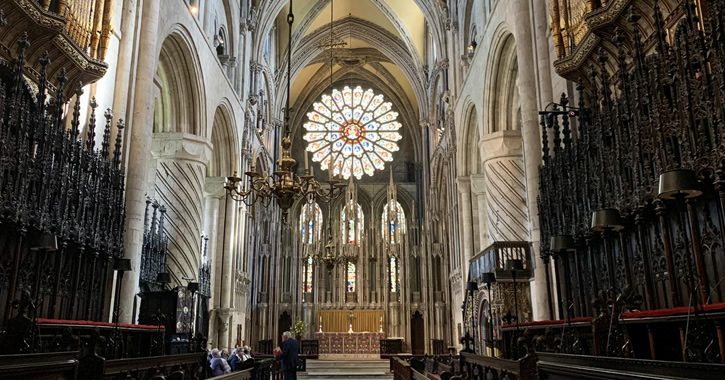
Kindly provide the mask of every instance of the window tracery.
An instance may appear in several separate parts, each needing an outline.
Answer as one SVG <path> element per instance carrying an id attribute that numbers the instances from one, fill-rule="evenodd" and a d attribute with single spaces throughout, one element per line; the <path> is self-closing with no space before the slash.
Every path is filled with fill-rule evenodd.
<path id="1" fill-rule="evenodd" d="M 335 176 L 340 175 L 347 179 L 354 175 L 358 180 L 365 174 L 372 176 L 376 170 L 383 170 L 386 162 L 391 162 L 393 158 L 392 153 L 399 150 L 397 143 L 402 137 L 398 131 L 402 125 L 396 120 L 399 113 L 392 111 L 392 102 L 385 102 L 382 94 L 375 94 L 371 88 L 365 91 L 358 85 L 354 90 L 347 86 L 341 91 L 334 89 L 331 95 L 323 94 L 320 101 L 313 104 L 314 111 L 307 114 L 308 120 L 304 125 L 307 132 L 303 137 L 308 143 L 306 150 L 312 153 L 313 162 L 320 162 L 322 170 L 330 170 Z"/>

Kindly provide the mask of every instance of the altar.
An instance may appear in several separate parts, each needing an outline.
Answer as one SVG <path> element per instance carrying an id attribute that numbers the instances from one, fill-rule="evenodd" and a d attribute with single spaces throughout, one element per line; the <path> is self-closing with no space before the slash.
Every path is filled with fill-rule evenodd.
<path id="1" fill-rule="evenodd" d="M 321 359 L 328 358 L 334 355 L 337 357 L 345 355 L 355 356 L 361 359 L 379 358 L 380 352 L 380 341 L 386 338 L 386 334 L 382 332 L 316 332 L 315 337 L 319 343 L 319 354 Z"/>

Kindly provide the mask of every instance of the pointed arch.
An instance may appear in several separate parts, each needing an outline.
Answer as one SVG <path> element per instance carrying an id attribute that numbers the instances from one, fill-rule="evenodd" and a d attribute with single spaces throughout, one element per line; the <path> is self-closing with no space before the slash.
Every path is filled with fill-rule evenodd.
<path id="1" fill-rule="evenodd" d="M 202 89 L 203 75 L 198 58 L 198 54 L 188 31 L 181 25 L 175 25 L 170 33 L 161 45 L 155 81 L 158 87 L 159 95 L 156 99 L 153 132 L 181 132 L 206 137 L 208 132 L 204 129 L 203 115 L 205 115 L 205 98 Z"/>
<path id="2" fill-rule="evenodd" d="M 207 166 L 207 176 L 220 177 L 230 176 L 234 167 L 234 161 L 238 155 L 238 147 L 236 143 L 238 141 L 233 114 L 230 102 L 225 98 L 222 102 L 216 109 L 211 130 L 211 140 L 213 148 L 210 162 Z"/>

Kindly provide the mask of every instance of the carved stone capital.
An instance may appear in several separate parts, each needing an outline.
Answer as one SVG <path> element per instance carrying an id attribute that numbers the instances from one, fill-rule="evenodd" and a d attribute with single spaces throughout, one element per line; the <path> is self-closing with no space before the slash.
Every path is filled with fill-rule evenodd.
<path id="1" fill-rule="evenodd" d="M 157 159 L 170 160 L 181 160 L 190 161 L 205 165 L 209 162 L 213 147 L 208 139 L 192 134 L 176 132 L 168 133 L 155 133 L 153 137 L 152 150 L 153 157 Z"/>
<path id="2" fill-rule="evenodd" d="M 491 159 L 509 156 L 520 156 L 523 154 L 522 147 L 522 136 L 520 130 L 508 130 L 506 131 L 495 132 L 484 136 L 479 140 L 479 149 L 481 153 L 481 159 L 484 163 Z"/>
<path id="3" fill-rule="evenodd" d="M 483 174 L 470 174 L 470 180 L 471 192 L 477 196 L 486 194 L 486 190 L 485 175 Z"/>

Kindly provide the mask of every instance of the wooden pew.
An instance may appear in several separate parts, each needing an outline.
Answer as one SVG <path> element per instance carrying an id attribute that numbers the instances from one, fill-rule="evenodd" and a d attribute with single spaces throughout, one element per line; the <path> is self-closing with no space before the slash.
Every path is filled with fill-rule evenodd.
<path id="1" fill-rule="evenodd" d="M 536 354 L 530 354 L 518 360 L 510 360 L 486 356 L 476 355 L 471 353 L 461 352 L 462 374 L 460 377 L 472 380 L 483 380 L 491 377 L 495 379 L 506 378 L 512 380 L 523 380 L 536 379 L 536 363 L 537 359 Z"/>
<path id="2" fill-rule="evenodd" d="M 393 366 L 394 380 L 411 380 L 412 372 L 411 364 L 400 358 L 396 357 L 391 359 Z"/>
<path id="3" fill-rule="evenodd" d="M 104 380 L 121 379 L 125 379 L 129 373 L 136 379 L 150 379 L 156 376 L 161 375 L 166 377 L 176 372 L 177 374 L 182 370 L 185 379 L 192 378 L 200 370 L 202 365 L 206 365 L 206 352 L 195 353 L 176 355 L 170 355 L 140 358 L 105 360 L 102 365 L 102 377 Z"/>
<path id="4" fill-rule="evenodd" d="M 15 379 L 22 380 L 36 379 L 41 380 L 75 380 L 78 363 L 76 357 L 79 352 L 61 352 L 59 353 L 25 354 L 15 355 L 4 355 L 0 356 L 0 378 L 11 380 Z"/>
<path id="5" fill-rule="evenodd" d="M 537 367 L 539 380 L 559 380 L 570 379 L 585 380 L 589 379 L 606 380 L 657 379 L 681 379 L 720 380 L 725 379 L 725 366 L 717 364 L 687 363 L 677 362 L 634 359 L 546 353 L 539 353 Z"/>
<path id="6" fill-rule="evenodd" d="M 251 368 L 246 370 L 233 372 L 229 374 L 214 377 L 215 380 L 251 380 L 252 378 L 252 374 L 253 368 L 252 370 Z"/>

